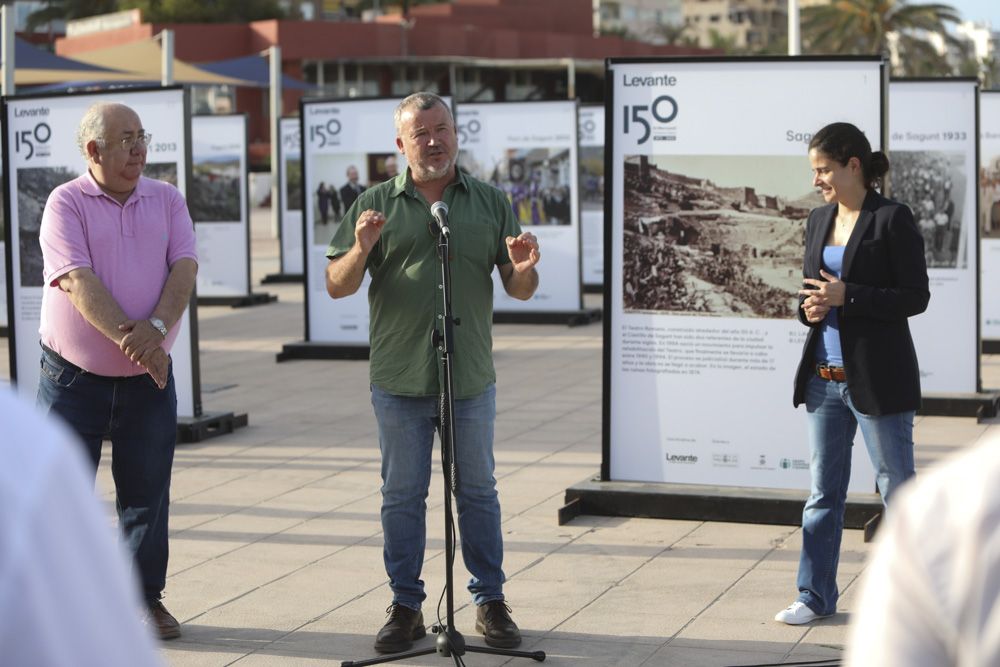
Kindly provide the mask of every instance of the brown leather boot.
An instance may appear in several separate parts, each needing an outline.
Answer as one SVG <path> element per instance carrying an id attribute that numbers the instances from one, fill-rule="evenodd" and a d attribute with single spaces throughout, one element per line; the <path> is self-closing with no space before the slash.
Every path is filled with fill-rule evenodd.
<path id="1" fill-rule="evenodd" d="M 151 627 L 156 635 L 162 640 L 168 640 L 177 638 L 181 635 L 179 623 L 173 615 L 172 616 L 159 599 L 147 601 L 147 612 L 143 620 L 145 624 Z"/>

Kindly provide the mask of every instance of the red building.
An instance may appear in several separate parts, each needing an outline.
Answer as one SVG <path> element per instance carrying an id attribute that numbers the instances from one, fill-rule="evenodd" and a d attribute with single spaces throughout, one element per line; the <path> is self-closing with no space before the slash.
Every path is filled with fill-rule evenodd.
<path id="1" fill-rule="evenodd" d="M 578 98 L 595 103 L 603 100 L 603 58 L 615 56 L 701 55 L 710 52 L 692 47 L 657 46 L 613 36 L 593 36 L 592 0 L 456 0 L 452 3 L 415 6 L 405 20 L 399 15 L 380 16 L 377 21 L 261 21 L 237 24 L 148 24 L 138 19 L 122 27 L 56 40 L 56 53 L 70 57 L 82 52 L 152 38 L 165 28 L 175 31 L 175 57 L 194 64 L 258 54 L 275 45 L 280 46 L 284 74 L 318 85 L 315 95 L 334 97 L 363 96 L 402 96 L 421 89 L 452 95 L 457 102 L 472 101 Z M 248 113 L 253 156 L 266 156 L 269 137 L 266 90 L 239 87 L 236 91 L 207 91 L 231 96 L 235 110 Z M 284 91 L 284 114 L 296 114 L 301 91 Z"/>

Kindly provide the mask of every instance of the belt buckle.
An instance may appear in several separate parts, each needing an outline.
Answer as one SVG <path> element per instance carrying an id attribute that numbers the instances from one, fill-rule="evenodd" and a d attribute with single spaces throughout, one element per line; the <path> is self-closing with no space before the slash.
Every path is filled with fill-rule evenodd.
<path id="1" fill-rule="evenodd" d="M 816 372 L 818 376 L 822 379 L 829 381 L 834 381 L 834 373 L 833 368 L 825 364 L 817 364 L 816 368 Z"/>

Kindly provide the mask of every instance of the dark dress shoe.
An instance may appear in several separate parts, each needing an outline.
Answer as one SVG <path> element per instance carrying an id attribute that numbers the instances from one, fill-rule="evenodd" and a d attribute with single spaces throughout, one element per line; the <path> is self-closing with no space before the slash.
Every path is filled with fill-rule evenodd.
<path id="1" fill-rule="evenodd" d="M 147 612 L 144 622 L 153 628 L 155 634 L 162 640 L 168 640 L 177 638 L 181 635 L 179 622 L 169 612 L 164 606 L 160 600 L 149 600 L 147 603 Z"/>
<path id="2" fill-rule="evenodd" d="M 521 642 L 521 635 L 519 629 L 510 616 L 510 607 L 506 605 L 505 600 L 494 600 L 477 607 L 476 631 L 483 634 L 487 645 L 498 648 L 513 648 L 519 646 Z"/>
<path id="3" fill-rule="evenodd" d="M 384 653 L 396 653 L 410 649 L 414 641 L 424 637 L 426 633 L 422 612 L 394 602 L 387 608 L 388 620 L 377 634 L 374 647 L 377 652 Z"/>

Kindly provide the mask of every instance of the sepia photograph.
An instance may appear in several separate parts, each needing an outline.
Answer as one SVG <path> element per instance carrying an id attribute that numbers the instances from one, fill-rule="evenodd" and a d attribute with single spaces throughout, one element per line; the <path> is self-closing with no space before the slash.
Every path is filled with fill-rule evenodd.
<path id="1" fill-rule="evenodd" d="M 476 177 L 493 185 L 505 193 L 521 226 L 546 225 L 571 225 L 571 165 L 569 148 L 536 148 L 531 149 L 507 149 L 500 154 L 491 157 L 487 163 L 479 161 L 476 155 L 468 151 L 460 151 L 459 163 L 461 167 Z"/>
<path id="2" fill-rule="evenodd" d="M 197 223 L 212 223 L 219 222 L 228 223 L 241 221 L 241 210 L 240 203 L 242 171 L 240 167 L 240 155 L 217 155 L 195 155 L 193 159 L 191 189 L 188 199 L 189 208 L 193 221 Z"/>
<path id="3" fill-rule="evenodd" d="M 177 162 L 149 163 L 148 161 L 143 171 L 143 176 L 152 179 L 166 182 L 178 188 L 178 177 Z"/>
<path id="4" fill-rule="evenodd" d="M 17 173 L 17 212 L 19 235 L 20 273 L 21 287 L 42 287 L 44 283 L 43 276 L 43 262 L 39 239 L 40 226 L 45 205 L 50 194 L 57 186 L 75 179 L 80 173 L 63 167 L 44 167 L 42 168 L 20 168 Z"/>
<path id="5" fill-rule="evenodd" d="M 626 156 L 624 170 L 623 298 L 625 311 L 780 319 L 794 317 L 801 277 L 805 225 L 810 209 L 825 203 L 812 186 L 808 162 L 804 156 Z"/>
<path id="6" fill-rule="evenodd" d="M 300 211 L 302 208 L 302 173 L 301 160 L 297 158 L 295 159 L 287 159 L 285 162 L 286 186 L 285 199 L 285 208 L 289 211 Z"/>
<path id="7" fill-rule="evenodd" d="M 349 206 L 344 206 L 345 196 L 352 203 L 351 195 L 344 190 L 353 183 L 357 186 L 359 192 L 365 189 L 364 184 L 369 183 L 369 174 L 367 170 L 370 156 L 362 153 L 355 154 L 326 154 L 313 156 L 310 167 L 310 181 L 318 185 L 310 192 L 306 192 L 306 200 L 311 208 L 313 219 L 313 244 L 325 247 L 329 244 L 339 226 L 343 216 Z"/>
<path id="8" fill-rule="evenodd" d="M 983 166 L 980 170 L 980 218 L 981 238 L 1000 238 L 1000 154 L 989 156 L 983 156 Z"/>
<path id="9" fill-rule="evenodd" d="M 927 268 L 965 268 L 967 264 L 964 240 L 967 232 L 963 227 L 963 206 L 967 182 L 964 172 L 965 154 L 961 152 L 929 151 L 892 151 L 889 157 L 891 166 L 890 197 L 908 205 L 913 213 L 916 224 L 924 239 Z"/>
<path id="10" fill-rule="evenodd" d="M 579 181 L 581 205 L 583 210 L 596 210 L 603 211 L 604 205 L 604 177 L 605 151 L 603 146 L 581 146 L 579 150 Z"/>

